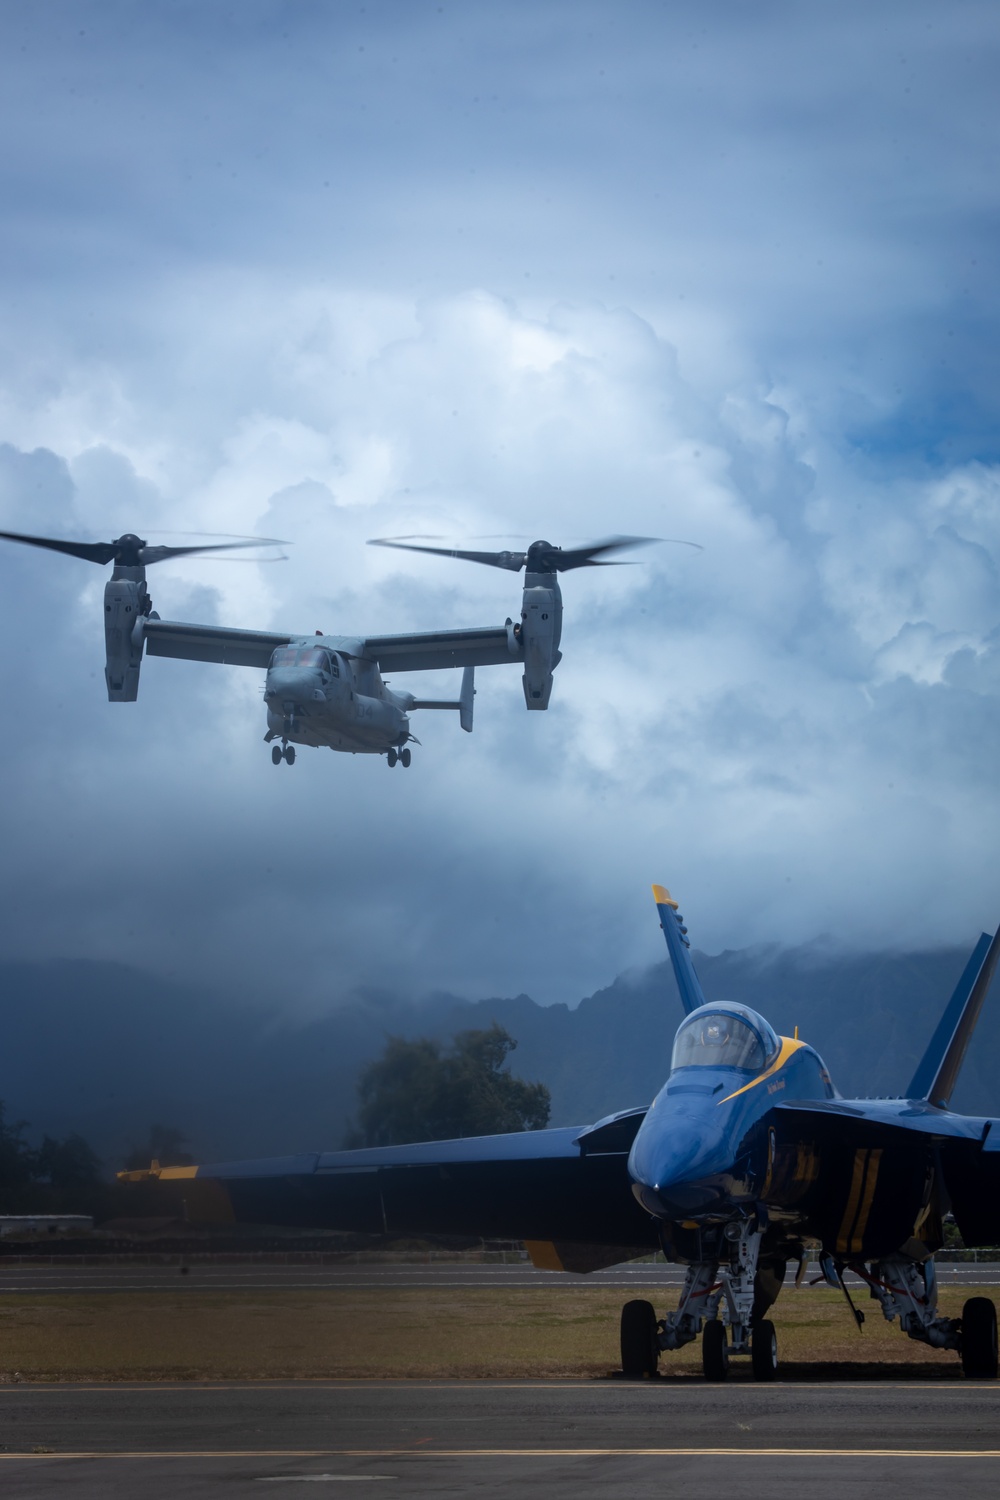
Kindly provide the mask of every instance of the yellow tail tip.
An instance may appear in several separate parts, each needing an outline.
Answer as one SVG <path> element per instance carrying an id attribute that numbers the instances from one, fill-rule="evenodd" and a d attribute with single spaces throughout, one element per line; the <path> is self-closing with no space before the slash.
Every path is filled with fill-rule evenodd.
<path id="1" fill-rule="evenodd" d="M 668 890 L 664 887 L 654 883 L 652 889 L 656 905 L 668 905 L 676 910 L 678 908 L 678 904 L 671 896 Z"/>

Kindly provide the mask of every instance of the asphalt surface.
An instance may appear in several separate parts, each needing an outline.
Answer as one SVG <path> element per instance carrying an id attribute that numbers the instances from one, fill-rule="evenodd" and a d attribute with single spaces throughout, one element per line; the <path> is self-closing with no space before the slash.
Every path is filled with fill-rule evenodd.
<path id="1" fill-rule="evenodd" d="M 183 1268 L 177 1265 L 40 1266 L 6 1265 L 0 1260 L 0 1293 L 175 1291 L 181 1286 L 202 1290 L 257 1290 L 282 1291 L 390 1288 L 497 1288 L 539 1286 L 575 1293 L 582 1285 L 616 1286 L 625 1290 L 635 1286 L 677 1286 L 683 1281 L 683 1268 L 662 1264 L 623 1265 L 582 1277 L 561 1272 L 535 1270 L 530 1264 L 493 1264 L 469 1263 L 316 1265 L 193 1263 Z M 1000 1286 L 1000 1263 L 962 1263 L 938 1263 L 939 1282 L 951 1285 Z M 796 1267 L 790 1267 L 787 1279 L 790 1283 Z M 809 1276 L 819 1274 L 814 1266 Z"/>
<path id="2" fill-rule="evenodd" d="M 646 1382 L 310 1382 L 239 1385 L 0 1386 L 0 1487 L 19 1500 L 65 1494 L 80 1500 L 141 1496 L 146 1500 L 299 1493 L 298 1484 L 358 1485 L 364 1493 L 396 1497 L 513 1496 L 555 1500 L 662 1499 L 664 1494 L 759 1493 L 782 1500 L 887 1497 L 939 1497 L 943 1486 L 961 1486 L 964 1498 L 994 1495 L 1000 1482 L 1000 1386 L 960 1378 L 754 1384 L 742 1370 L 720 1387 L 693 1378 Z"/>

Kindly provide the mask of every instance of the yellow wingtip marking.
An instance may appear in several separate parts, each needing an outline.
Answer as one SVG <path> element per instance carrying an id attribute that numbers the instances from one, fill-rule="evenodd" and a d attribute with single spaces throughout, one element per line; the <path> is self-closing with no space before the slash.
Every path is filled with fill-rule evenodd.
<path id="1" fill-rule="evenodd" d="M 652 889 L 656 905 L 667 905 L 677 910 L 678 904 L 671 896 L 668 890 L 664 887 L 654 883 Z"/>

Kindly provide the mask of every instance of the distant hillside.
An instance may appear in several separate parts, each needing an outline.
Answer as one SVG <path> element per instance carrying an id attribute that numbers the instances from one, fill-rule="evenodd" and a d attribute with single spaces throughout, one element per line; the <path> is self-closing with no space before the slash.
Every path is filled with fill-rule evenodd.
<path id="1" fill-rule="evenodd" d="M 546 1082 L 553 1093 L 553 1123 L 584 1123 L 611 1111 L 649 1101 L 665 1077 L 680 1007 L 668 965 L 624 977 L 570 1009 L 563 1005 L 540 1007 L 527 996 L 466 1003 L 445 995 L 415 1005 L 384 996 L 370 996 L 319 1020 L 297 1023 L 241 1007 L 228 998 L 179 986 L 117 965 L 65 962 L 43 965 L 0 965 L 0 1095 L 12 1119 L 30 1120 L 33 1136 L 80 1131 L 112 1165 L 153 1121 L 181 1128 L 201 1160 L 337 1146 L 353 1113 L 357 1072 L 380 1051 L 386 1034 L 447 1036 L 497 1019 L 520 1043 L 511 1063 L 517 1075 Z M 695 959 L 707 995 L 713 999 L 739 999 L 759 1009 L 786 1035 L 795 1028 L 821 1051 L 843 1093 L 897 1093 L 903 1091 L 968 954 L 964 951 L 851 956 L 810 948 L 728 953 Z M 969 1111 L 1000 1114 L 1000 987 L 988 1002 L 954 1102 Z"/>

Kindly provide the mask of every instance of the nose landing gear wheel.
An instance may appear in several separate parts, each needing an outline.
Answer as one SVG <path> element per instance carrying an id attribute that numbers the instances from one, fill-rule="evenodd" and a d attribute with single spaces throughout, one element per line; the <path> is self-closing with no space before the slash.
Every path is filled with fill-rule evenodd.
<path id="1" fill-rule="evenodd" d="M 294 764 L 296 754 L 294 745 L 289 744 L 284 750 L 284 757 L 286 761 L 290 766 Z"/>
<path id="2" fill-rule="evenodd" d="M 398 758 L 398 754 L 395 748 L 390 748 L 387 753 L 387 763 L 390 768 L 395 767 Z"/>
<path id="3" fill-rule="evenodd" d="M 723 1381 L 727 1378 L 729 1361 L 728 1356 L 727 1333 L 725 1325 L 717 1319 L 705 1323 L 702 1335 L 702 1351 L 704 1376 L 708 1380 L 718 1382 Z"/>
<path id="4" fill-rule="evenodd" d="M 751 1362 L 754 1378 L 759 1381 L 773 1381 L 776 1377 L 778 1363 L 776 1334 L 773 1323 L 768 1320 L 760 1320 L 753 1329 L 751 1337 Z"/>
<path id="5" fill-rule="evenodd" d="M 283 757 L 281 747 L 275 744 L 272 748 L 271 754 L 272 762 L 275 766 L 280 765 Z"/>
<path id="6" fill-rule="evenodd" d="M 655 1312 L 651 1303 L 641 1299 L 635 1299 L 624 1304 L 621 1315 L 620 1333 L 622 1372 L 626 1377 L 639 1378 L 656 1374 L 659 1353 Z"/>
<path id="7" fill-rule="evenodd" d="M 399 757 L 400 761 L 404 768 L 408 768 L 411 762 L 411 753 L 410 748 L 406 747 L 401 750 Z"/>

